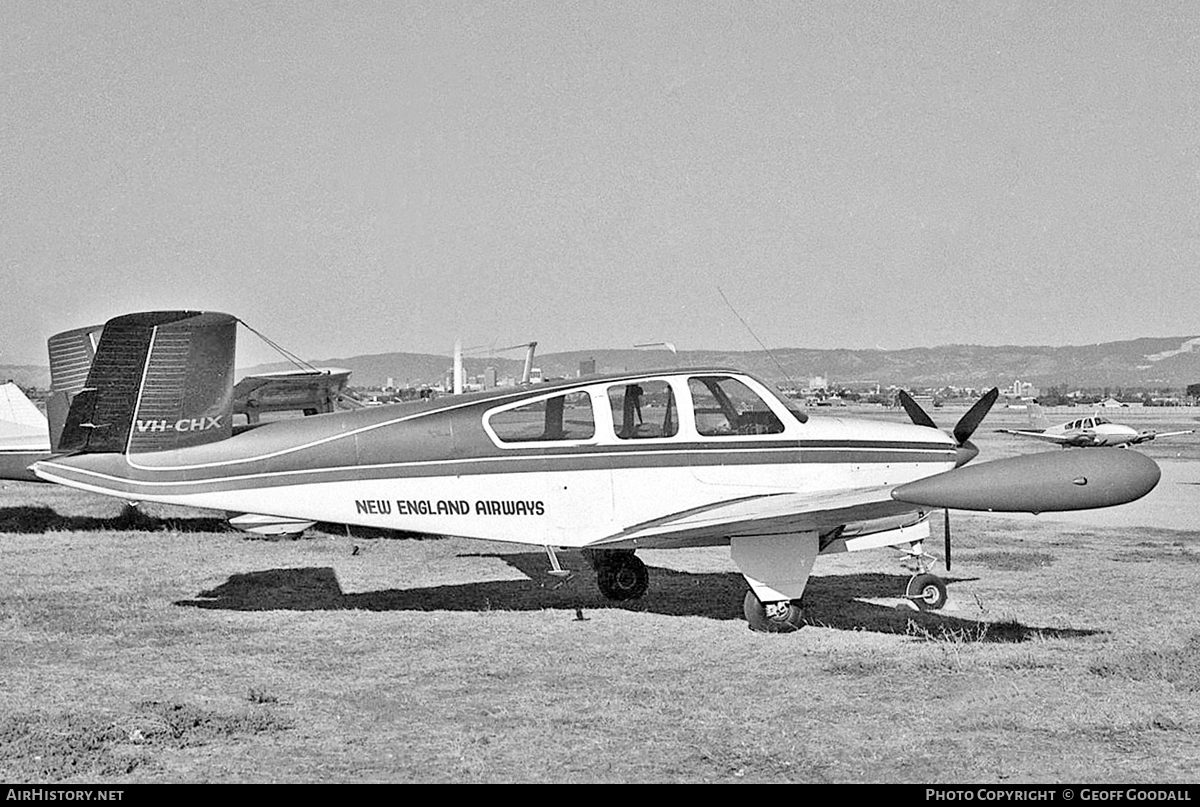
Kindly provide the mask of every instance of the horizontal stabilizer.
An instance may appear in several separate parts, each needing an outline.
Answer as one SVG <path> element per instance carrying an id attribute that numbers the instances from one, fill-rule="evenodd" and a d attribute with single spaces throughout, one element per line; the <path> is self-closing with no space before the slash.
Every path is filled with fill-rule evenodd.
<path id="1" fill-rule="evenodd" d="M 1155 487 L 1161 477 L 1161 470 L 1154 461 L 1136 451 L 1103 448 L 1091 451 L 1052 452 L 1012 457 L 956 469 L 899 486 L 891 494 L 898 501 L 935 507 L 977 511 L 1033 513 L 1090 509 L 1124 504 L 1142 497 Z"/>

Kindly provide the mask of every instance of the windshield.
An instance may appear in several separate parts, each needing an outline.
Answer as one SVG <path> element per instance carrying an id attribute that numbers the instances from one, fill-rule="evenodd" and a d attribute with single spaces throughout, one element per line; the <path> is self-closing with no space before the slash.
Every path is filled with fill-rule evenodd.
<path id="1" fill-rule="evenodd" d="M 764 381 L 759 380 L 775 398 L 784 405 L 787 409 L 800 423 L 807 423 L 808 416 L 803 410 L 797 401 L 783 393 L 773 382 Z"/>

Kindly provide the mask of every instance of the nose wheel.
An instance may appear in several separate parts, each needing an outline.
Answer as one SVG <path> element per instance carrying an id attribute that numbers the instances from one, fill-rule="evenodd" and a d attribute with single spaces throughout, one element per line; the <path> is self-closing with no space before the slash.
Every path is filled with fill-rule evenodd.
<path id="1" fill-rule="evenodd" d="M 942 579 L 935 575 L 927 573 L 916 574 L 909 580 L 906 590 L 906 595 L 921 611 L 938 610 L 944 607 L 948 597 L 946 585 Z"/>

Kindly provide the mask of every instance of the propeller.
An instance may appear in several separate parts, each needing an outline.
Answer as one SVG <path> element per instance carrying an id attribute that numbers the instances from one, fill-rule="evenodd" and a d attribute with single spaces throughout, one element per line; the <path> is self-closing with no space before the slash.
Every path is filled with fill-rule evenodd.
<path id="1" fill-rule="evenodd" d="M 999 395 L 999 388 L 993 388 L 984 395 L 963 415 L 949 434 L 954 438 L 958 449 L 955 467 L 961 467 L 978 455 L 978 448 L 969 440 L 996 401 Z M 901 390 L 898 396 L 900 403 L 915 425 L 938 428 L 933 420 L 907 392 Z"/>
<path id="2" fill-rule="evenodd" d="M 947 573 L 951 568 L 951 539 L 949 509 L 947 507 L 944 511 L 944 560 Z"/>
<path id="3" fill-rule="evenodd" d="M 957 447 L 955 467 L 960 467 L 971 461 L 980 452 L 970 439 L 999 396 L 999 388 L 993 388 L 982 396 L 959 420 L 950 434 L 954 439 Z M 900 403 L 915 425 L 938 428 L 933 420 L 907 392 L 901 390 L 898 396 Z M 949 508 L 944 510 L 944 546 L 946 571 L 951 569 L 951 546 Z"/>

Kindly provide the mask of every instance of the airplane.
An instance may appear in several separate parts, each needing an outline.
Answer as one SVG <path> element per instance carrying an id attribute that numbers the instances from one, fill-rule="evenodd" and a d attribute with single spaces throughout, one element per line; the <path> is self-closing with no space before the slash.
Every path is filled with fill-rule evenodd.
<path id="1" fill-rule="evenodd" d="M 264 415 L 280 412 L 297 412 L 307 416 L 333 412 L 340 408 L 355 408 L 363 405 L 346 390 L 351 370 L 339 368 L 312 368 L 252 374 L 240 378 L 234 388 L 233 414 L 245 416 L 247 426 L 259 425 Z"/>
<path id="2" fill-rule="evenodd" d="M 50 457 L 49 429 L 46 418 L 13 381 L 0 385 L 0 479 L 17 479 L 28 480 L 36 478 L 28 468 L 34 461 Z"/>
<path id="3" fill-rule="evenodd" d="M 1140 430 L 1112 422 L 1097 413 L 1057 425 L 1050 425 L 1041 407 L 1035 404 L 1030 409 L 1031 430 L 999 429 L 995 431 L 1052 442 L 1063 447 L 1106 447 L 1136 445 L 1159 438 L 1194 433 L 1192 429 L 1159 433 L 1154 430 Z"/>
<path id="4" fill-rule="evenodd" d="M 946 432 L 913 403 L 913 424 L 809 416 L 767 382 L 735 369 L 714 367 L 616 373 L 264 423 L 234 434 L 231 421 L 236 318 L 216 311 L 159 311 L 128 314 L 108 321 L 85 389 L 73 401 L 57 456 L 34 463 L 33 472 L 44 480 L 125 499 L 223 510 L 232 517 L 295 531 L 325 522 L 511 542 L 544 547 L 552 575 L 568 576 L 557 559 L 560 550 L 582 550 L 605 597 L 619 601 L 642 597 L 650 575 L 637 550 L 726 545 L 748 585 L 742 607 L 750 629 L 780 634 L 803 626 L 802 596 L 817 556 L 891 546 L 901 549 L 915 567 L 904 594 L 923 610 L 945 605 L 946 583 L 931 571 L 936 559 L 924 550 L 931 512 L 942 509 L 1023 512 L 1099 508 L 1132 501 L 1151 491 L 1161 477 L 1157 464 L 1137 451 L 1046 452 L 965 466 L 979 451 L 969 440 L 999 393 L 993 389 Z"/>

